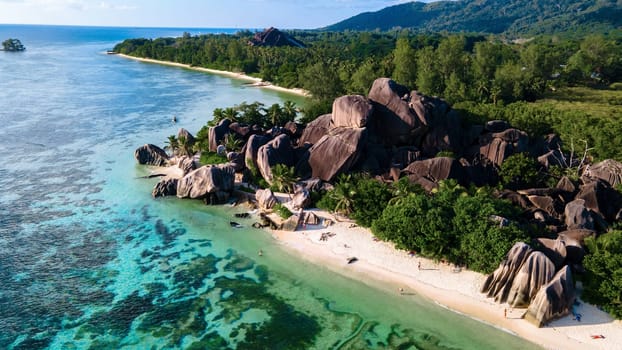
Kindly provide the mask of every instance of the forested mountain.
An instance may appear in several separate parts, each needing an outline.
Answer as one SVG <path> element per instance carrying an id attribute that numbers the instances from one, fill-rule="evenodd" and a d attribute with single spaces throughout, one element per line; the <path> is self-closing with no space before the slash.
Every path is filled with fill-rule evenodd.
<path id="1" fill-rule="evenodd" d="M 420 31 L 438 32 L 443 31 L 455 32 L 502 33 L 513 35 L 528 34 L 548 34 L 571 31 L 576 32 L 600 32 L 618 28 L 622 25 L 622 0 L 597 0 L 593 1 L 573 0 L 460 0 L 456 1 L 442 1 L 430 3 L 412 2 L 388 7 L 376 12 L 365 12 L 322 29 L 333 31 L 350 30 L 364 31 L 369 30 L 389 30 L 399 28 L 408 28 Z"/>

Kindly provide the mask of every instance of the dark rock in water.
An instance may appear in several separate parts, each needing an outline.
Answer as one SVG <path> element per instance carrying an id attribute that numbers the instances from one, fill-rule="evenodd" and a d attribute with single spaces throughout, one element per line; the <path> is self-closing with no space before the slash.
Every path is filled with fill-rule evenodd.
<path id="1" fill-rule="evenodd" d="M 234 181 L 235 173 L 233 167 L 226 165 L 206 165 L 190 173 L 179 180 L 177 190 L 177 196 L 180 198 L 206 198 L 208 194 L 220 192 L 231 192 L 234 188 Z"/>
<path id="2" fill-rule="evenodd" d="M 371 118 L 373 110 L 373 106 L 371 104 L 365 97 L 358 95 L 349 95 L 345 96 L 342 96 L 335 99 L 332 106 L 332 126 L 336 128 L 340 127 L 353 128 L 360 128 L 365 127 Z"/>
<path id="3" fill-rule="evenodd" d="M 552 320 L 562 317 L 568 314 L 571 309 L 576 297 L 571 270 L 569 266 L 564 266 L 549 282 L 540 289 L 531 303 L 525 315 L 525 319 L 540 328 Z"/>
<path id="4" fill-rule="evenodd" d="M 460 162 L 452 158 L 446 157 L 438 157 L 425 160 L 416 161 L 407 166 L 402 172 L 408 175 L 416 175 L 416 178 L 423 178 L 438 185 L 439 181 L 451 178 L 451 179 L 455 179 L 461 184 L 466 184 L 467 182 L 466 174 Z"/>
<path id="5" fill-rule="evenodd" d="M 298 142 L 298 145 L 302 145 L 306 143 L 313 144 L 317 143 L 323 136 L 327 135 L 330 129 L 332 129 L 332 114 L 326 114 L 321 116 L 320 116 L 308 124 L 304 130 Z"/>
<path id="6" fill-rule="evenodd" d="M 534 251 L 526 244 L 518 241 L 510 250 L 505 258 L 494 272 L 488 276 L 482 286 L 481 291 L 482 293 L 486 293 L 488 297 L 494 297 L 495 302 L 504 303 L 507 301 L 509 293 L 515 277 L 528 256 Z"/>
<path id="7" fill-rule="evenodd" d="M 243 228 L 243 225 L 240 224 L 236 222 L 232 221 L 230 221 L 230 226 L 236 228 Z"/>
<path id="8" fill-rule="evenodd" d="M 256 198 L 259 208 L 267 210 L 272 209 L 278 202 L 278 201 L 271 190 L 269 189 L 261 189 L 256 191 Z"/>
<path id="9" fill-rule="evenodd" d="M 262 176 L 268 183 L 272 184 L 272 172 L 271 167 L 280 164 L 290 167 L 294 165 L 294 153 L 289 136 L 286 134 L 282 134 L 259 148 L 257 156 L 257 167 Z"/>
<path id="10" fill-rule="evenodd" d="M 543 253 L 535 251 L 529 255 L 514 278 L 511 289 L 510 289 L 507 302 L 513 307 L 527 307 L 533 299 L 540 288 L 550 281 L 553 277 L 556 271 L 554 263 Z"/>
<path id="11" fill-rule="evenodd" d="M 3 48 L 1 48 L 5 51 L 12 52 L 17 52 L 26 50 L 25 46 L 23 45 L 19 39 L 10 38 L 2 42 Z"/>
<path id="12" fill-rule="evenodd" d="M 158 166 L 163 166 L 167 165 L 169 158 L 165 151 L 157 146 L 152 144 L 145 144 L 135 150 L 134 155 L 139 164 L 153 165 Z"/>
<path id="13" fill-rule="evenodd" d="M 302 48 L 306 47 L 304 43 L 277 29 L 273 27 L 271 27 L 261 32 L 257 32 L 254 36 L 248 43 L 252 46 L 270 46 L 268 47 L 277 46 L 290 46 Z"/>
<path id="14" fill-rule="evenodd" d="M 363 147 L 367 138 L 367 132 L 366 128 L 336 128 L 331 131 L 329 135 L 326 135 L 309 149 L 309 154 L 308 163 L 312 171 L 312 177 L 317 177 L 324 181 L 331 181 L 339 174 L 349 171 L 355 163 L 359 160 L 363 153 Z"/>
<path id="15" fill-rule="evenodd" d="M 411 144 L 415 144 L 416 139 L 422 137 L 426 130 L 425 126 L 419 118 L 416 112 L 412 110 L 409 104 L 409 92 L 407 88 L 388 78 L 380 78 L 375 80 L 368 95 L 369 100 L 374 104 L 374 124 L 376 132 L 384 144 L 388 145 Z"/>
<path id="16" fill-rule="evenodd" d="M 250 216 L 250 214 L 248 213 L 236 213 L 233 215 L 237 218 L 249 218 Z"/>
<path id="17" fill-rule="evenodd" d="M 178 179 L 170 178 L 166 178 L 157 183 L 152 191 L 152 196 L 155 198 L 165 196 L 169 196 L 176 195 L 177 191 Z"/>
<path id="18" fill-rule="evenodd" d="M 217 126 L 209 128 L 209 148 L 210 152 L 216 152 L 219 145 L 224 139 L 225 135 L 230 132 L 229 126 L 231 125 L 231 121 L 228 119 L 221 120 Z"/>
<path id="19" fill-rule="evenodd" d="M 585 205 L 585 200 L 581 199 L 577 199 L 565 205 L 565 211 L 564 211 L 566 227 L 571 230 L 574 229 L 581 229 L 594 230 L 594 219 L 588 209 Z"/>
<path id="20" fill-rule="evenodd" d="M 264 145 L 270 141 L 269 137 L 258 135 L 252 135 L 250 137 L 245 145 L 245 163 L 247 168 L 252 169 L 258 170 L 257 157 L 258 152 L 260 147 Z"/>
<path id="21" fill-rule="evenodd" d="M 599 179 L 607 182 L 610 186 L 615 187 L 620 184 L 622 184 L 622 163 L 612 159 L 608 159 L 592 165 L 587 168 L 583 175 L 589 178 L 594 179 Z"/>

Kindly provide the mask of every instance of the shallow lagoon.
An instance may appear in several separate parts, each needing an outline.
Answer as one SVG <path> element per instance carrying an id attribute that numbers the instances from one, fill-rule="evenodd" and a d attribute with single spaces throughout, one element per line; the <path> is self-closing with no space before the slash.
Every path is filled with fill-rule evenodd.
<path id="1" fill-rule="evenodd" d="M 184 30 L 154 29 L 17 26 L 0 26 L 0 37 L 19 37 L 28 49 L 22 53 L 0 53 L 0 149 L 3 153 L 0 179 L 0 348 L 19 349 L 187 348 L 290 349 L 523 349 L 536 347 L 512 335 L 451 312 L 417 296 L 398 296 L 392 287 L 373 280 L 355 281 L 290 255 L 276 244 L 268 232 L 252 229 L 232 229 L 228 222 L 234 208 L 208 207 L 199 202 L 169 198 L 154 200 L 149 194 L 156 179 L 141 179 L 150 169 L 135 164 L 132 151 L 143 143 L 162 143 L 181 126 L 196 132 L 210 117 L 212 109 L 257 100 L 268 105 L 297 97 L 245 86 L 242 82 L 193 71 L 131 61 L 103 53 L 125 37 L 152 37 L 181 34 Z M 180 121 L 176 124 L 170 123 L 173 115 Z"/>

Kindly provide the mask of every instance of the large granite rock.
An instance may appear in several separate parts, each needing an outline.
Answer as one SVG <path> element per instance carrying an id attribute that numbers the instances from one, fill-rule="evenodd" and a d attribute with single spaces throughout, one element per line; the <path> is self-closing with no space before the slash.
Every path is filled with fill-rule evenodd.
<path id="1" fill-rule="evenodd" d="M 409 104 L 409 92 L 407 88 L 388 78 L 380 78 L 375 80 L 368 95 L 369 100 L 374 104 L 374 123 L 376 132 L 384 144 L 388 145 L 409 144 L 413 144 L 416 139 L 422 137 L 426 130 L 425 125 L 419 118 L 416 112 L 412 110 Z"/>
<path id="2" fill-rule="evenodd" d="M 506 158 L 510 155 L 528 151 L 528 136 L 525 132 L 511 128 L 499 133 L 485 134 L 480 141 L 480 155 L 488 159 L 497 165 L 501 165 Z"/>
<path id="3" fill-rule="evenodd" d="M 452 158 L 446 157 L 438 157 L 414 162 L 408 165 L 402 172 L 408 175 L 415 175 L 408 177 L 415 180 L 414 182 L 421 184 L 426 190 L 430 191 L 428 183 L 438 184 L 439 181 L 451 178 L 452 179 L 456 179 L 459 183 L 464 185 L 468 182 L 466 174 L 460 162 Z"/>
<path id="4" fill-rule="evenodd" d="M 326 114 L 318 117 L 307 125 L 298 141 L 298 145 L 302 145 L 306 143 L 313 144 L 317 143 L 321 138 L 328 134 L 328 133 L 332 128 L 332 114 Z"/>
<path id="5" fill-rule="evenodd" d="M 311 203 L 312 201 L 310 192 L 306 189 L 302 188 L 294 193 L 294 194 L 291 201 L 291 206 L 295 209 L 304 209 L 308 207 Z"/>
<path id="6" fill-rule="evenodd" d="M 135 150 L 134 155 L 139 164 L 153 165 L 158 166 L 163 166 L 167 165 L 169 158 L 165 151 L 159 147 L 155 145 L 151 144 L 145 144 Z"/>
<path id="7" fill-rule="evenodd" d="M 565 222 L 567 229 L 581 229 L 594 230 L 594 219 L 588 209 L 585 205 L 585 200 L 581 199 L 576 199 L 565 206 L 564 214 L 565 218 Z"/>
<path id="8" fill-rule="evenodd" d="M 538 327 L 542 327 L 552 320 L 562 317 L 568 314 L 571 309 L 576 297 L 571 270 L 569 266 L 564 266 L 546 285 L 542 286 L 530 304 L 524 318 Z"/>
<path id="9" fill-rule="evenodd" d="M 336 98 L 333 103 L 332 110 L 332 127 L 361 128 L 366 126 L 372 115 L 373 107 L 369 101 L 364 96 L 356 95 L 347 95 Z"/>
<path id="10" fill-rule="evenodd" d="M 539 238 L 535 240 L 541 245 L 540 250 L 548 257 L 555 266 L 556 270 L 560 269 L 566 262 L 567 253 L 566 246 L 566 241 L 558 237 L 557 239 Z"/>
<path id="11" fill-rule="evenodd" d="M 184 128 L 180 128 L 178 132 L 177 137 L 178 140 L 182 139 L 186 139 L 186 144 L 190 147 L 194 145 L 196 141 L 196 139 L 188 130 Z"/>
<path id="12" fill-rule="evenodd" d="M 508 300 L 508 296 L 515 277 L 528 256 L 533 252 L 532 248 L 522 242 L 517 242 L 509 251 L 505 259 L 501 262 L 499 266 L 492 274 L 488 275 L 481 288 L 481 292 L 486 294 L 489 297 L 494 297 L 495 302 L 504 303 Z"/>
<path id="13" fill-rule="evenodd" d="M 272 172 L 271 168 L 277 164 L 282 164 L 289 167 L 295 165 L 294 152 L 289 136 L 286 134 L 282 134 L 259 148 L 257 156 L 257 166 L 260 173 L 265 180 L 270 184 L 272 184 Z"/>
<path id="14" fill-rule="evenodd" d="M 184 176 L 193 171 L 196 170 L 196 165 L 193 158 L 187 156 L 177 157 L 177 167 L 181 169 Z"/>
<path id="15" fill-rule="evenodd" d="M 366 128 L 336 128 L 331 131 L 329 135 L 326 135 L 309 149 L 308 164 L 312 172 L 312 176 L 320 179 L 324 181 L 332 181 L 338 174 L 349 171 L 354 164 L 360 159 L 367 136 L 367 132 Z"/>
<path id="16" fill-rule="evenodd" d="M 530 254 L 519 270 L 514 279 L 509 293 L 507 302 L 513 307 L 517 307 L 522 308 L 527 307 L 541 287 L 550 281 L 553 277 L 556 271 L 554 263 L 543 253 L 537 251 Z"/>
<path id="17" fill-rule="evenodd" d="M 270 138 L 265 136 L 259 135 L 251 135 L 244 147 L 245 156 L 245 163 L 247 168 L 252 169 L 257 169 L 258 171 L 257 156 L 258 152 L 261 147 L 269 142 Z"/>
<path id="18" fill-rule="evenodd" d="M 597 180 L 585 184 L 581 186 L 579 192 L 575 198 L 585 200 L 585 207 L 609 221 L 615 221 L 620 210 L 620 194 L 607 183 L 601 180 Z"/>
<path id="19" fill-rule="evenodd" d="M 622 184 L 622 163 L 612 159 L 608 159 L 592 165 L 588 167 L 585 171 L 583 175 L 589 178 L 602 180 L 606 182 L 613 187 L 615 187 L 620 184 Z"/>
<path id="20" fill-rule="evenodd" d="M 155 198 L 159 197 L 176 195 L 177 191 L 178 179 L 174 178 L 164 178 L 159 182 L 155 185 L 152 191 L 152 196 Z"/>
<path id="21" fill-rule="evenodd" d="M 231 166 L 225 165 L 206 165 L 190 173 L 179 180 L 177 188 L 177 196 L 180 198 L 192 198 L 194 199 L 207 197 L 209 194 L 219 192 L 230 192 L 234 190 L 235 171 Z"/>
<path id="22" fill-rule="evenodd" d="M 257 203 L 259 207 L 260 208 L 264 210 L 269 210 L 273 208 L 278 202 L 278 200 L 270 189 L 261 189 L 256 191 L 256 197 Z"/>
<path id="23" fill-rule="evenodd" d="M 230 128 L 231 122 L 229 119 L 224 119 L 219 122 L 217 126 L 209 128 L 209 152 L 216 152 L 219 146 L 224 139 L 225 135 L 230 132 L 229 126 Z"/>

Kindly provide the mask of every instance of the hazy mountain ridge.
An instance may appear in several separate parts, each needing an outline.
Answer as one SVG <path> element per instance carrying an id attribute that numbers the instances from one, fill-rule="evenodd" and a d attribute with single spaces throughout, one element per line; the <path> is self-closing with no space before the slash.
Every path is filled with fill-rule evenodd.
<path id="1" fill-rule="evenodd" d="M 388 30 L 398 28 L 410 28 L 423 31 L 476 32 L 486 33 L 531 34 L 553 33 L 572 30 L 597 31 L 619 28 L 622 24 L 622 0 L 598 0 L 589 2 L 574 0 L 536 0 L 532 1 L 520 0 L 460 0 L 458 1 L 441 1 L 432 3 L 412 2 L 388 7 L 376 12 L 365 12 L 324 28 L 328 30 Z"/>

